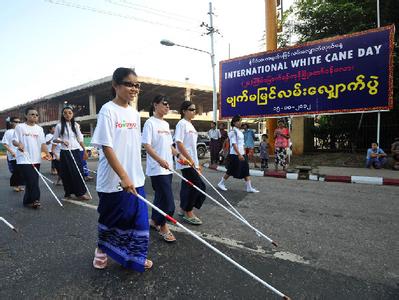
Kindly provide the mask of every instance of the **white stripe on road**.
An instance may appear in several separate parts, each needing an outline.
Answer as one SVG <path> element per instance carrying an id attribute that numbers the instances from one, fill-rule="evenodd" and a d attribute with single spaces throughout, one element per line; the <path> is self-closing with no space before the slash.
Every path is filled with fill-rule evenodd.
<path id="1" fill-rule="evenodd" d="M 247 251 L 269 258 L 276 258 L 302 264 L 309 264 L 309 261 L 298 255 L 293 253 L 283 251 L 279 251 L 275 252 L 270 248 L 267 250 L 263 249 L 262 247 L 257 245 L 256 248 L 252 248 L 245 246 L 243 242 L 231 239 L 218 237 L 213 235 L 192 230 L 196 234 L 207 240 L 216 242 L 232 248 L 241 249 Z M 71 200 L 63 199 L 63 201 L 89 208 L 97 210 L 97 206 L 80 201 Z M 182 233 L 187 233 L 182 229 L 174 225 L 168 225 L 174 231 Z"/>

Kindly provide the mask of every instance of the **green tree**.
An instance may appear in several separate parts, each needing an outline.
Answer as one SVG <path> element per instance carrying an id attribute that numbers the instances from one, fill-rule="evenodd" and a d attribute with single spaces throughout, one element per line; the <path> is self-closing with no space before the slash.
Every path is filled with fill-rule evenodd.
<path id="1" fill-rule="evenodd" d="M 284 13 L 283 22 L 284 31 L 278 36 L 279 46 L 288 46 L 293 34 L 299 44 L 306 42 L 360 31 L 375 28 L 377 27 L 377 0 L 297 0 L 291 8 Z M 323 116 L 318 126 L 312 129 L 315 137 L 325 139 L 322 145 L 331 144 L 332 149 L 335 141 L 347 138 L 347 142 L 342 142 L 343 147 L 356 148 L 356 143 L 358 148 L 364 148 L 369 144 L 370 139 L 374 140 L 373 132 L 371 132 L 369 137 L 361 139 L 359 136 L 360 125 L 365 122 L 372 123 L 375 114 L 365 114 L 365 116 L 347 115 L 343 115 Z M 390 123 L 385 127 L 392 126 L 391 120 L 399 118 L 399 70 L 398 66 L 399 60 L 399 46 L 398 42 L 399 32 L 399 5 L 398 0 L 384 0 L 380 2 L 380 26 L 395 24 L 396 29 L 395 36 L 394 61 L 394 103 L 395 107 L 394 111 L 384 115 L 383 122 Z M 385 138 L 385 146 L 388 146 L 392 139 L 390 135 Z M 397 126 L 388 128 L 395 130 L 399 130 L 399 122 Z"/>

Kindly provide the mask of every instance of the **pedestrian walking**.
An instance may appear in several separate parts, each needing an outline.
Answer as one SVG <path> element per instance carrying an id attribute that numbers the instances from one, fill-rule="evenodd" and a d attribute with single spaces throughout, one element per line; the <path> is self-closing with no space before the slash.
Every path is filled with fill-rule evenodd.
<path id="1" fill-rule="evenodd" d="M 275 144 L 275 170 L 279 170 L 278 169 L 279 164 L 283 169 L 284 170 L 286 170 L 287 164 L 287 149 L 289 146 L 289 139 L 290 137 L 289 130 L 285 125 L 285 123 L 283 119 L 279 119 L 281 120 L 278 120 L 278 126 L 275 130 L 274 132 Z"/>
<path id="2" fill-rule="evenodd" d="M 81 178 L 81 174 L 83 174 L 82 160 L 80 154 L 81 149 L 85 149 L 83 141 L 83 136 L 80 130 L 79 124 L 75 121 L 72 106 L 65 106 L 62 111 L 61 120 L 56 126 L 53 141 L 61 144 L 60 157 L 60 175 L 62 180 L 66 199 L 72 199 L 72 193 L 76 196 L 78 200 L 86 201 L 91 199 L 86 193 L 87 192 L 85 184 Z"/>
<path id="3" fill-rule="evenodd" d="M 210 139 L 209 145 L 210 145 L 211 164 L 215 164 L 219 162 L 219 154 L 221 147 L 220 143 L 221 135 L 220 131 L 217 127 L 217 126 L 216 122 L 211 122 L 211 128 L 208 132 L 208 136 Z"/>
<path id="4" fill-rule="evenodd" d="M 257 168 L 256 159 L 254 155 L 254 151 L 255 143 L 254 145 L 255 139 L 255 134 L 254 130 L 250 129 L 247 123 L 242 125 L 244 130 L 243 132 L 244 136 L 244 145 L 245 153 L 248 157 L 248 160 L 253 162 L 254 164 L 254 168 Z"/>
<path id="5" fill-rule="evenodd" d="M 244 146 L 244 134 L 240 131 L 241 125 L 241 118 L 238 114 L 232 118 L 231 124 L 232 128 L 228 135 L 230 143 L 230 153 L 228 157 L 229 162 L 226 173 L 218 184 L 218 186 L 221 190 L 226 191 L 225 181 L 231 176 L 238 179 L 244 179 L 246 186 L 246 191 L 250 193 L 255 193 L 260 192 L 252 186 L 249 173 L 249 169 L 248 158 L 245 153 Z"/>
<path id="6" fill-rule="evenodd" d="M 56 159 L 54 157 L 52 150 L 53 140 L 55 129 L 55 125 L 51 125 L 53 126 L 50 126 L 49 130 L 45 137 L 47 147 L 50 154 L 53 158 L 51 162 L 51 174 L 56 175 L 57 175 L 57 171 L 55 167 L 55 163 Z"/>
<path id="7" fill-rule="evenodd" d="M 180 159 L 183 157 L 173 146 L 173 141 L 168 122 L 164 121 L 164 117 L 169 111 L 169 105 L 168 98 L 163 95 L 157 95 L 152 102 L 149 112 L 151 117 L 144 123 L 142 142 L 147 152 L 146 161 L 146 175 L 150 177 L 153 188 L 155 192 L 153 204 L 170 216 L 173 216 L 175 209 L 174 198 L 172 188 L 172 183 L 173 155 Z M 158 230 L 164 241 L 169 242 L 175 242 L 176 238 L 170 230 L 166 222 L 166 218 L 153 208 L 151 217 L 150 226 Z"/>
<path id="8" fill-rule="evenodd" d="M 16 117 L 10 117 L 6 124 L 7 129 L 3 136 L 2 143 L 4 147 L 7 151 L 7 161 L 9 170 L 11 174 L 10 181 L 10 185 L 16 193 L 17 192 L 24 191 L 24 184 L 23 175 L 21 172 L 20 168 L 17 167 L 17 163 L 16 158 L 18 149 L 13 145 L 12 141 L 14 134 L 16 125 L 21 123 L 20 119 Z"/>
<path id="9" fill-rule="evenodd" d="M 262 137 L 262 140 L 259 147 L 260 153 L 261 165 L 261 169 L 263 170 L 268 169 L 268 165 L 269 155 L 268 150 L 269 152 L 268 135 L 266 134 L 262 134 L 261 139 Z"/>
<path id="10" fill-rule="evenodd" d="M 139 94 L 140 84 L 134 70 L 127 68 L 117 68 L 114 72 L 112 78 L 112 93 L 113 99 L 102 106 L 98 115 L 97 124 L 91 142 L 95 146 L 100 149 L 99 163 L 97 171 L 97 184 L 96 188 L 99 198 L 99 205 L 97 210 L 99 214 L 98 225 L 98 242 L 93 262 L 94 268 L 103 269 L 107 266 L 108 256 L 126 268 L 142 272 L 152 267 L 152 261 L 147 259 L 149 239 L 148 209 L 146 204 L 139 199 L 137 195 L 145 196 L 144 186 L 145 178 L 141 163 L 141 125 L 139 112 L 128 104 Z"/>
<path id="11" fill-rule="evenodd" d="M 51 160 L 51 156 L 48 151 L 45 139 L 43 128 L 37 125 L 39 117 L 39 115 L 36 109 L 32 107 L 28 107 L 25 111 L 26 122 L 16 125 L 12 142 L 18 149 L 16 157 L 17 167 L 23 175 L 26 186 L 23 201 L 23 205 L 35 209 L 41 207 L 40 200 L 39 175 L 35 169 L 40 170 L 41 157 L 41 152 L 45 153 L 44 159 Z"/>
<path id="12" fill-rule="evenodd" d="M 60 158 L 61 144 L 59 143 L 54 143 L 53 141 L 52 146 L 52 153 L 53 158 L 52 162 L 54 162 L 54 168 L 56 169 L 57 175 L 57 180 L 55 184 L 56 185 L 62 185 L 62 181 L 60 175 Z"/>
<path id="13" fill-rule="evenodd" d="M 190 101 L 184 101 L 181 105 L 180 109 L 181 119 L 177 124 L 174 137 L 177 149 L 189 162 L 191 166 L 183 165 L 177 161 L 176 164 L 176 169 L 181 170 L 183 176 L 203 191 L 205 191 L 206 187 L 195 168 L 200 171 L 200 167 L 197 152 L 197 143 L 198 133 L 192 123 L 192 119 L 195 117 L 196 111 L 195 105 Z M 206 196 L 187 183 L 186 181 L 182 180 L 180 194 L 180 204 L 181 212 L 180 214 L 185 222 L 195 225 L 201 225 L 202 221 L 193 212 L 193 208 L 200 209 L 206 197 Z M 216 141 L 219 142 L 219 136 Z"/>

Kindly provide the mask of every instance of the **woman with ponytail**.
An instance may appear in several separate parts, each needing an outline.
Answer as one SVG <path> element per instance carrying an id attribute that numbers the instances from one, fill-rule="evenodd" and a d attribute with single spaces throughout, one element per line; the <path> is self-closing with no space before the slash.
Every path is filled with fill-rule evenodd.
<path id="1" fill-rule="evenodd" d="M 195 105 L 190 101 L 184 101 L 181 105 L 180 111 L 181 119 L 177 124 L 174 136 L 178 151 L 186 157 L 191 166 L 183 165 L 176 161 L 176 168 L 181 170 L 183 176 L 202 190 L 205 191 L 206 187 L 199 175 L 200 169 L 197 152 L 197 144 L 198 134 L 192 123 L 192 119 L 195 117 L 196 111 Z M 181 212 L 180 214 L 185 222 L 194 225 L 201 225 L 202 221 L 193 213 L 193 207 L 200 209 L 205 199 L 205 196 L 187 183 L 182 180 L 180 194 L 180 204 Z"/>

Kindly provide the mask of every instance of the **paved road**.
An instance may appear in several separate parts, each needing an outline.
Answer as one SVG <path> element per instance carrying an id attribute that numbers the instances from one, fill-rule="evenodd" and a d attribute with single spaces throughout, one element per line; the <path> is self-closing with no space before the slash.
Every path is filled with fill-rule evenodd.
<path id="1" fill-rule="evenodd" d="M 319 182 L 297 181 L 260 177 L 253 179 L 254 185 L 262 192 L 258 194 L 243 193 L 243 182 L 232 180 L 227 182 L 228 192 L 224 193 L 236 208 L 263 232 L 268 234 L 279 243 L 278 249 L 272 249 L 266 241 L 258 237 L 210 201 L 206 201 L 199 214 L 205 223 L 200 227 L 190 227 L 199 232 L 212 244 L 239 262 L 260 277 L 294 299 L 399 299 L 399 251 L 398 236 L 399 228 L 398 187 L 374 186 Z M 151 233 L 149 257 L 154 261 L 153 269 L 143 274 L 127 271 L 112 262 L 106 271 L 95 270 L 90 266 L 96 240 L 97 198 L 88 202 L 89 207 L 65 202 L 65 209 L 61 209 L 42 184 L 42 209 L 35 211 L 22 207 L 21 195 L 13 192 L 8 187 L 8 175 L 4 160 L 0 160 L 0 214 L 19 228 L 20 233 L 16 234 L 0 223 L 0 299 L 71 297 L 99 298 L 136 297 L 179 299 L 190 297 L 196 299 L 279 299 L 275 295 L 185 233 L 180 231 L 176 232 L 178 243 L 171 245 L 163 243 L 155 233 Z M 211 182 L 216 182 L 222 174 L 207 169 L 204 173 Z M 173 183 L 178 200 L 179 180 L 175 178 Z M 148 198 L 152 199 L 152 191 L 148 181 L 146 187 Z M 56 187 L 56 194 L 63 196 L 62 187 Z M 95 188 L 92 182 L 89 187 L 95 196 Z M 48 164 L 42 169 L 48 177 Z M 90 162 L 91 169 L 95 169 L 96 162 Z"/>

